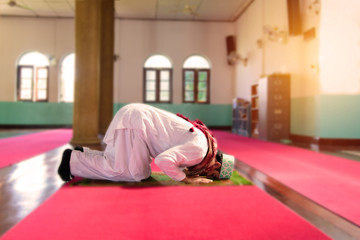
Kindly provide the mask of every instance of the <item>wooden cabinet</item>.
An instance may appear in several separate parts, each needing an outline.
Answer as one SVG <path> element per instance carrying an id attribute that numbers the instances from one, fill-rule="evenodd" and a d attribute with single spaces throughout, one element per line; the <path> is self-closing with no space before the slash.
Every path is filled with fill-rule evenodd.
<path id="1" fill-rule="evenodd" d="M 273 141 L 279 141 L 282 139 L 288 139 L 290 130 L 290 76 L 283 74 L 275 74 L 259 79 L 259 138 L 261 139 Z"/>
<path id="2" fill-rule="evenodd" d="M 290 75 L 284 74 L 274 74 L 260 79 L 258 83 L 257 90 L 258 92 L 255 105 L 253 106 L 257 106 L 258 120 L 257 125 L 259 139 L 274 141 L 279 141 L 283 139 L 289 139 L 290 127 Z"/>
<path id="3" fill-rule="evenodd" d="M 251 121 L 250 123 L 251 117 L 250 107 L 250 102 L 240 98 L 236 98 L 233 102 L 233 111 L 232 128 L 232 132 L 238 134 L 249 137 L 251 136 Z"/>

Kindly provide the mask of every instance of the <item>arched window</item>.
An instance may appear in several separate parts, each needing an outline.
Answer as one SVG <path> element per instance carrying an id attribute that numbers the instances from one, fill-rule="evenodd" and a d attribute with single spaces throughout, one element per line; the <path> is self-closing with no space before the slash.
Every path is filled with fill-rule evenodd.
<path id="1" fill-rule="evenodd" d="M 172 93 L 171 95 L 172 85 L 172 65 L 169 59 L 162 55 L 153 55 L 145 61 L 144 68 L 144 102 L 151 103 L 171 103 L 172 99 Z"/>
<path id="2" fill-rule="evenodd" d="M 207 59 L 199 55 L 192 55 L 186 59 L 183 65 L 183 102 L 188 103 L 210 103 L 210 65 Z"/>
<path id="3" fill-rule="evenodd" d="M 66 56 L 63 60 L 61 64 L 60 77 L 60 101 L 63 102 L 73 102 L 74 100 L 74 88 L 75 68 L 75 55 L 76 54 L 72 53 Z"/>
<path id="4" fill-rule="evenodd" d="M 17 97 L 19 101 L 48 101 L 48 94 L 49 72 L 49 62 L 48 58 L 44 55 L 38 52 L 30 52 L 23 55 L 18 62 L 17 71 Z"/>

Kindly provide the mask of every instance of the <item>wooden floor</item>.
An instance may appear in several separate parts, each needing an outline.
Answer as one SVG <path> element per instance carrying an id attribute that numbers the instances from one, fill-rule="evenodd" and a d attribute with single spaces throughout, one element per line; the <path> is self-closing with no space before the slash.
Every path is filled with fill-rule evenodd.
<path id="1" fill-rule="evenodd" d="M 62 151 L 66 148 L 62 147 L 11 166 L 0 169 L 0 187 L 1 191 L 0 204 L 0 236 L 2 235 L 41 204 L 44 201 L 58 190 L 62 186 L 63 182 L 57 175 L 57 168 L 60 162 Z"/>
<path id="2" fill-rule="evenodd" d="M 57 191 L 63 184 L 57 173 L 57 168 L 60 162 L 62 153 L 66 148 L 71 148 L 70 144 L 59 148 L 11 166 L 0 169 L 0 188 L 1 192 L 0 201 L 0 236 L 20 221 L 40 205 L 44 201 Z M 360 239 L 358 227 L 353 225 L 345 220 L 295 192 L 273 179 L 243 163 L 237 160 L 236 165 L 237 170 L 252 181 L 259 187 L 270 194 L 302 216 L 307 219 L 325 233 L 334 239 L 344 240 L 351 239 Z M 326 153 L 351 159 L 355 161 L 360 161 L 360 156 L 352 155 L 344 153 L 338 149 L 335 151 L 327 150 Z M 353 149 L 358 151 L 360 149 Z"/>

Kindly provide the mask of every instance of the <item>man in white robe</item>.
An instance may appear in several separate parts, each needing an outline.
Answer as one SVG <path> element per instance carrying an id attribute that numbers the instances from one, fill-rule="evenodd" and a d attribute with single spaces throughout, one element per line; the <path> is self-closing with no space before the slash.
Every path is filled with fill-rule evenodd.
<path id="1" fill-rule="evenodd" d="M 211 135 L 207 133 L 207 128 L 190 122 L 169 112 L 144 104 L 129 104 L 120 109 L 114 117 L 109 127 L 103 140 L 107 144 L 104 152 L 96 151 L 85 148 L 81 151 L 66 149 L 63 155 L 63 159 L 58 171 L 64 181 L 68 181 L 74 176 L 78 176 L 93 179 L 105 179 L 113 181 L 140 181 L 149 178 L 151 174 L 151 169 L 150 164 L 153 157 L 156 164 L 163 172 L 176 181 L 181 181 L 189 183 L 208 183 L 213 181 L 207 178 L 199 177 L 198 173 L 218 176 L 221 165 L 216 159 L 216 141 Z M 183 168 L 194 168 L 194 166 L 200 169 L 198 172 L 186 174 Z"/>

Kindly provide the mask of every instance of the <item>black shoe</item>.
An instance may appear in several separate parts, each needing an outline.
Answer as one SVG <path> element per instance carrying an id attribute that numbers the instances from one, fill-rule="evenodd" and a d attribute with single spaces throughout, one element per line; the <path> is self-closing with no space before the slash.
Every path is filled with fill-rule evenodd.
<path id="1" fill-rule="evenodd" d="M 84 152 L 84 150 L 82 146 L 77 146 L 73 149 L 79 151 Z"/>
<path id="2" fill-rule="evenodd" d="M 58 173 L 63 181 L 69 181 L 75 176 L 71 175 L 70 166 L 70 162 L 71 154 L 72 150 L 71 149 L 67 149 L 63 152 L 62 159 L 62 160 L 60 165 L 58 169 Z"/>

